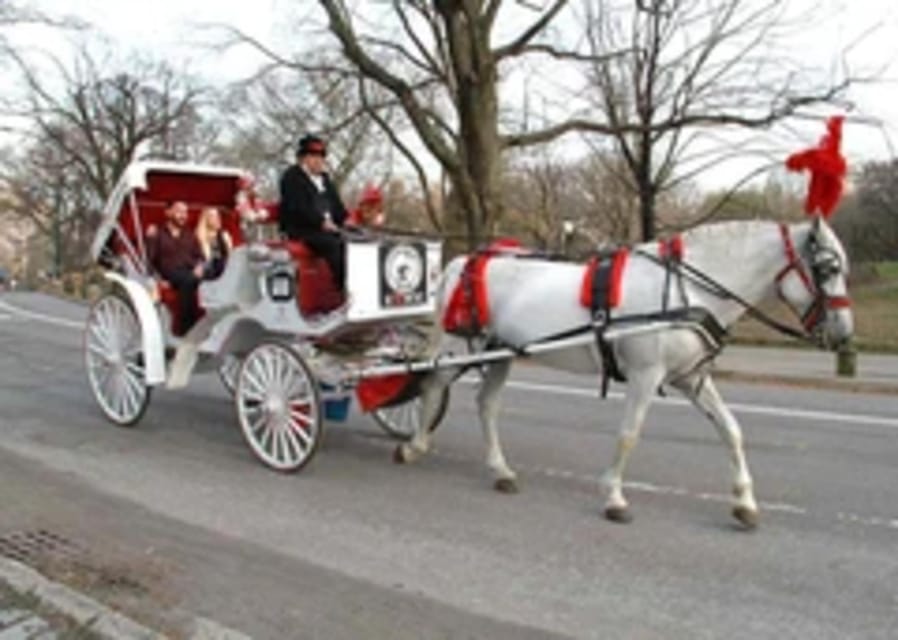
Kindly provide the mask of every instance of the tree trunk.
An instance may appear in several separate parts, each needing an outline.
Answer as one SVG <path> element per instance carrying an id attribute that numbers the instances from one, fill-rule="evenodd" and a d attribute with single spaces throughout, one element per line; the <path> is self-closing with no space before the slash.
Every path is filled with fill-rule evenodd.
<path id="1" fill-rule="evenodd" d="M 502 146 L 498 129 L 497 62 L 490 49 L 488 30 L 479 22 L 469 23 L 460 7 L 445 13 L 455 78 L 460 140 L 458 145 L 460 164 L 459 170 L 450 174 L 453 188 L 457 193 L 466 224 L 468 250 L 474 250 L 494 231 L 496 223 L 501 219 L 504 207 L 502 195 Z"/>
<path id="2" fill-rule="evenodd" d="M 655 216 L 656 186 L 652 179 L 652 143 L 650 133 L 647 131 L 642 134 L 639 143 L 640 160 L 636 176 L 639 201 L 641 239 L 644 243 L 653 240 L 656 234 Z"/>

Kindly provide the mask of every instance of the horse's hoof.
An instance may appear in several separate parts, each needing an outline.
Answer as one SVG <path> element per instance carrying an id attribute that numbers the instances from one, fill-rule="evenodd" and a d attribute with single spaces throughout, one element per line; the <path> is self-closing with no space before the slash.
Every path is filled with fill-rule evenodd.
<path id="1" fill-rule="evenodd" d="M 621 524 L 628 524 L 633 521 L 633 516 L 627 507 L 610 506 L 606 508 L 604 514 L 609 521 Z"/>
<path id="2" fill-rule="evenodd" d="M 403 446 L 398 444 L 394 450 L 393 457 L 393 462 L 396 464 L 405 464 L 407 461 L 403 451 Z"/>
<path id="3" fill-rule="evenodd" d="M 752 530 L 758 527 L 759 520 L 759 514 L 757 511 L 749 509 L 743 506 L 738 506 L 733 508 L 732 515 L 737 520 L 748 530 Z"/>
<path id="4" fill-rule="evenodd" d="M 511 478 L 500 478 L 494 481 L 494 489 L 498 492 L 508 494 L 515 494 L 519 492 L 519 489 L 515 480 Z"/>

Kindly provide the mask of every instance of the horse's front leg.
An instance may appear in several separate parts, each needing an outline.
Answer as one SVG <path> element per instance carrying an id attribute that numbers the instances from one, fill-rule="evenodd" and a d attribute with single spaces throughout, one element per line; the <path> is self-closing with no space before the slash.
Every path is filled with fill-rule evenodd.
<path id="1" fill-rule="evenodd" d="M 490 364 L 486 366 L 482 383 L 477 398 L 480 418 L 487 450 L 487 464 L 490 469 L 494 479 L 494 488 L 498 491 L 505 493 L 516 493 L 518 490 L 516 473 L 508 466 L 498 436 L 498 418 L 501 407 L 501 391 L 505 384 L 509 375 L 511 367 L 511 360 L 502 360 Z"/>
<path id="2" fill-rule="evenodd" d="M 603 474 L 602 483 L 607 491 L 607 495 L 604 513 L 606 518 L 614 522 L 629 523 L 632 519 L 628 503 L 623 494 L 623 475 L 628 458 L 639 439 L 640 433 L 652 398 L 663 378 L 663 373 L 660 368 L 652 367 L 628 372 L 625 412 L 619 434 L 613 465 Z"/>
<path id="3" fill-rule="evenodd" d="M 444 391 L 458 373 L 457 371 L 439 370 L 427 376 L 421 383 L 421 406 L 418 420 L 414 427 L 414 432 L 409 441 L 398 445 L 394 451 L 394 463 L 412 463 L 429 452 L 431 448 L 432 432 L 427 428 L 433 421 L 438 411 Z"/>
<path id="4" fill-rule="evenodd" d="M 712 379 L 708 376 L 701 384 L 693 385 L 691 389 L 682 389 L 700 411 L 706 414 L 715 426 L 721 438 L 729 448 L 733 473 L 733 484 L 732 489 L 734 498 L 733 516 L 748 529 L 758 526 L 759 512 L 753 491 L 753 482 L 749 470 L 744 450 L 742 432 L 738 422 L 721 397 Z"/>

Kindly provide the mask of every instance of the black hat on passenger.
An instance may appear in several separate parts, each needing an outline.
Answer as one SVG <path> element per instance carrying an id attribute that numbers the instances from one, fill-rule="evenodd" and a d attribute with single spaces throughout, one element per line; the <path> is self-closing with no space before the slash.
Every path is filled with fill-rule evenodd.
<path id="1" fill-rule="evenodd" d="M 303 156 L 311 154 L 319 154 L 323 156 L 327 153 L 326 143 L 321 137 L 311 134 L 305 134 L 299 141 L 297 151 L 297 156 Z"/>

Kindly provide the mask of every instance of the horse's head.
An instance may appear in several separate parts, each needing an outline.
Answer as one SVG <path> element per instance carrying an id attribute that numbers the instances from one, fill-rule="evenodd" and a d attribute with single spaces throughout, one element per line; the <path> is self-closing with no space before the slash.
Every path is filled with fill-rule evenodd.
<path id="1" fill-rule="evenodd" d="M 845 251 L 838 238 L 826 222 L 819 217 L 815 217 L 803 245 L 794 248 L 788 228 L 783 227 L 788 259 L 788 264 L 777 277 L 778 294 L 799 317 L 804 327 L 824 348 L 835 349 L 847 341 L 853 334 L 853 316 L 847 290 L 848 263 Z"/>

